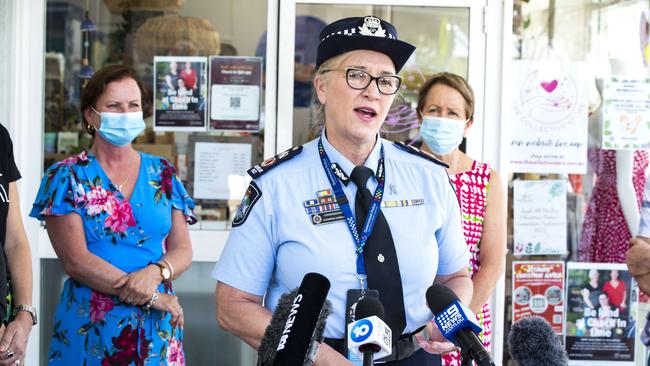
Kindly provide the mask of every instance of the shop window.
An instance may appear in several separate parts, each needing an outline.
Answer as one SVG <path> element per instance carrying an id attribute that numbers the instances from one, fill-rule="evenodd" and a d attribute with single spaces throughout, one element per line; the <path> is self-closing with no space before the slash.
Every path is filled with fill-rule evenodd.
<path id="1" fill-rule="evenodd" d="M 264 140 L 265 73 L 260 71 L 249 82 L 258 86 L 244 97 L 257 93 L 255 98 L 236 100 L 251 111 L 245 118 L 256 120 L 253 125 L 234 122 L 225 127 L 209 122 L 215 114 L 213 95 L 208 64 L 211 56 L 238 56 L 251 58 L 253 67 L 263 64 L 265 54 L 257 50 L 260 39 L 265 39 L 267 0 L 257 0 L 212 2 L 207 0 L 167 1 L 51 1 L 47 0 L 44 115 L 44 169 L 68 156 L 89 148 L 92 139 L 83 129 L 79 109 L 79 98 L 86 79 L 80 78 L 91 69 L 97 70 L 106 65 L 122 63 L 135 67 L 149 91 L 144 97 L 154 109 L 144 111 L 147 128 L 134 142 L 134 149 L 167 158 L 176 168 L 190 195 L 196 199 L 196 213 L 200 222 L 191 229 L 228 229 L 247 184 L 246 169 L 262 161 Z M 165 78 L 172 64 L 182 73 L 185 66 L 184 60 L 191 60 L 190 67 L 196 69 L 192 86 L 184 85 L 173 91 L 174 104 L 168 104 L 172 96 L 166 96 Z M 202 118 L 197 129 L 184 128 L 183 116 L 177 113 L 171 123 L 161 125 L 161 110 L 192 108 Z M 224 164 L 211 158 L 217 158 L 217 150 L 239 159 L 237 164 Z M 216 168 L 220 173 L 229 168 L 228 173 L 199 175 L 195 167 L 197 157 L 203 169 Z M 96 31 L 84 32 L 81 27 L 87 16 L 96 26 Z M 212 191 L 209 183 L 217 183 L 218 189 Z M 224 83 L 237 83 L 231 79 Z M 178 88 L 176 77 L 174 89 Z M 191 79 L 182 78 L 184 83 Z M 247 61 L 237 61 L 238 65 Z"/>

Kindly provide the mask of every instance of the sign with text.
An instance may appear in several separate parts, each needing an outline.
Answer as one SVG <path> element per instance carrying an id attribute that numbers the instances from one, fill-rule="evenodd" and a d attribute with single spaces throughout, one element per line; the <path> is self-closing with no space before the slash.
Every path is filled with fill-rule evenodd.
<path id="1" fill-rule="evenodd" d="M 262 64 L 262 57 L 210 56 L 210 129 L 215 130 L 244 131 L 258 131 L 260 127 Z"/>
<path id="2" fill-rule="evenodd" d="M 154 61 L 154 131 L 206 131 L 206 112 L 205 103 L 207 92 L 206 76 L 207 72 L 207 61 L 205 57 L 174 56 L 155 56 Z"/>
<path id="3" fill-rule="evenodd" d="M 636 302 L 633 298 L 633 280 L 625 264 L 567 262 L 567 300 L 565 346 L 568 353 L 571 365 L 634 365 Z"/>
<path id="4" fill-rule="evenodd" d="M 513 281 L 513 324 L 523 318 L 535 315 L 543 317 L 549 323 L 557 334 L 563 334 L 564 316 L 564 274 L 564 261 L 514 261 L 512 275 Z"/>
<path id="5" fill-rule="evenodd" d="M 511 125 L 509 129 L 510 137 L 508 141 L 510 171 L 514 172 L 543 173 L 572 173 L 585 174 L 587 165 L 587 134 L 588 122 L 586 89 L 587 73 L 585 64 L 577 62 L 527 61 L 513 61 L 512 96 Z"/>
<path id="6" fill-rule="evenodd" d="M 650 79 L 643 78 L 639 79 L 628 78 L 621 76 L 613 76 L 604 82 L 603 96 L 604 102 L 602 124 L 602 147 L 606 149 L 650 149 Z"/>
<path id="7" fill-rule="evenodd" d="M 514 242 L 514 255 L 560 255 L 567 253 L 567 197 L 566 182 L 562 180 L 515 180 L 513 184 Z"/>
<path id="8" fill-rule="evenodd" d="M 222 200 L 237 199 L 243 196 L 250 179 L 246 172 L 251 165 L 252 144 L 205 142 L 196 142 L 194 157 L 194 185 L 193 198 L 198 199 L 207 199 Z"/>

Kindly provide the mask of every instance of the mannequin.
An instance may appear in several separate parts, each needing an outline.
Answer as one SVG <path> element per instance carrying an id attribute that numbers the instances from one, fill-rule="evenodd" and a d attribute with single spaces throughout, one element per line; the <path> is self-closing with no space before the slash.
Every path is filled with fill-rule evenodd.
<path id="1" fill-rule="evenodd" d="M 579 249 L 579 260 L 597 262 L 623 263 L 625 259 L 624 254 L 629 247 L 628 241 L 638 232 L 639 210 L 645 178 L 644 171 L 648 164 L 648 151 L 616 150 L 591 149 L 589 152 L 590 161 L 594 167 L 597 177 L 590 199 L 585 218 Z M 628 61 L 617 59 L 610 59 L 611 75 L 618 75 L 641 76 L 645 74 L 640 65 L 634 65 Z M 600 116 L 602 109 L 592 115 L 592 123 L 597 124 L 590 128 L 590 141 L 596 145 L 600 146 Z"/>

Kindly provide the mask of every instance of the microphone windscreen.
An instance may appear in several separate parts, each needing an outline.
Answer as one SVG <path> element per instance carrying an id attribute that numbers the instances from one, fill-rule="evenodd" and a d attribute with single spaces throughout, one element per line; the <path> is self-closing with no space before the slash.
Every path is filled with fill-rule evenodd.
<path id="1" fill-rule="evenodd" d="M 279 341 L 273 365 L 294 366 L 302 366 L 305 360 L 317 324 L 330 287 L 330 282 L 325 276 L 315 273 L 308 273 L 303 279 L 292 305 Z"/>
<path id="2" fill-rule="evenodd" d="M 360 299 L 356 305 L 355 312 L 355 319 L 361 319 L 366 318 L 372 316 L 376 316 L 383 320 L 385 319 L 385 311 L 382 303 L 377 299 L 373 297 L 367 297 L 367 296 Z"/>
<path id="3" fill-rule="evenodd" d="M 513 324 L 508 337 L 508 343 L 511 357 L 518 362 L 520 366 L 564 366 L 568 365 L 568 357 L 566 352 L 557 335 L 553 330 L 551 325 L 543 318 L 538 316 L 533 316 L 524 318 Z"/>
<path id="4" fill-rule="evenodd" d="M 446 286 L 441 284 L 436 283 L 429 287 L 426 293 L 426 300 L 431 312 L 435 315 L 441 312 L 453 302 L 458 299 L 457 295 L 450 289 Z"/>
<path id="5" fill-rule="evenodd" d="M 258 356 L 258 366 L 269 364 L 275 357 L 276 350 L 286 322 L 290 312 L 294 300 L 298 292 L 297 288 L 292 291 L 281 295 L 274 311 L 270 322 L 266 329 L 257 352 Z"/>

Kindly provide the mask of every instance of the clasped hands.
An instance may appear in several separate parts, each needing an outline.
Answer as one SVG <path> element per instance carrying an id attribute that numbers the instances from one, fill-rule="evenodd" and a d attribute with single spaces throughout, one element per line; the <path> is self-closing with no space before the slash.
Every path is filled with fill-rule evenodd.
<path id="1" fill-rule="evenodd" d="M 150 265 L 142 269 L 125 275 L 119 279 L 113 284 L 113 288 L 119 291 L 119 298 L 122 302 L 138 306 L 142 306 L 148 303 L 162 280 L 159 268 L 154 265 Z M 156 301 L 152 304 L 152 309 L 170 313 L 172 317 L 170 324 L 173 326 L 183 327 L 184 321 L 183 311 L 177 296 L 160 292 Z"/>

